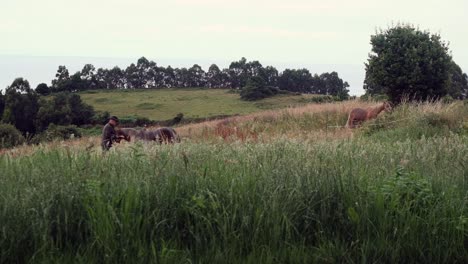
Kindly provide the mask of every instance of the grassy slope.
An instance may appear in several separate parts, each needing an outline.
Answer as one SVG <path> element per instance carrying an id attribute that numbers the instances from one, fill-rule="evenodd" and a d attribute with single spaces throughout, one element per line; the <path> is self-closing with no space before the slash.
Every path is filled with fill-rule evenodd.
<path id="1" fill-rule="evenodd" d="M 458 103 L 449 105 L 437 104 L 404 105 L 354 131 L 328 127 L 345 123 L 347 111 L 356 106 L 367 107 L 369 103 L 343 102 L 252 114 L 223 121 L 211 121 L 177 128 L 184 139 L 181 144 L 160 146 L 129 143 L 119 145 L 105 156 L 100 152 L 97 137 L 17 149 L 0 156 L 0 167 L 5 176 L 0 178 L 0 232 L 0 262 L 26 262 L 34 255 L 33 262 L 130 263 L 435 263 L 462 263 L 468 259 L 466 244 L 468 237 L 467 176 L 468 170 L 468 106 Z"/>
<path id="2" fill-rule="evenodd" d="M 303 104 L 309 98 L 313 97 L 313 95 L 283 95 L 277 96 L 256 102 L 246 102 L 239 99 L 239 95 L 235 93 L 231 93 L 225 89 L 171 89 L 149 90 L 137 90 L 86 92 L 80 94 L 83 100 L 87 103 L 92 105 L 96 110 L 103 111 L 109 111 L 112 115 L 116 115 L 121 117 L 136 116 L 146 117 L 155 120 L 166 120 L 174 117 L 179 113 L 183 113 L 188 118 L 207 117 L 221 115 L 226 115 L 245 114 L 267 109 L 283 108 L 289 106 Z"/>

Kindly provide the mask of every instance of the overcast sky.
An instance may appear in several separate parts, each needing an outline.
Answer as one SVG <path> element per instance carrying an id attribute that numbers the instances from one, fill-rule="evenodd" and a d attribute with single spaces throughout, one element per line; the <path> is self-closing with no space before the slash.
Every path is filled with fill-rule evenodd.
<path id="1" fill-rule="evenodd" d="M 221 64 L 239 59 L 243 56 L 282 68 L 287 67 L 306 67 L 313 71 L 321 64 L 325 72 L 335 64 L 338 69 L 347 65 L 354 68 L 343 75 L 356 74 L 349 77 L 355 92 L 361 89 L 364 63 L 370 50 L 369 39 L 377 28 L 384 28 L 399 22 L 408 22 L 435 33 L 440 33 L 443 39 L 449 41 L 455 61 L 466 71 L 468 66 L 468 0 L 394 0 L 390 1 L 368 0 L 334 0 L 330 1 L 302 0 L 172 0 L 79 0 L 74 1 L 60 0 L 0 0 L 0 55 L 4 62 L 0 69 L 12 71 L 18 62 L 13 58 L 22 57 L 22 63 L 29 56 L 59 57 L 112 58 L 130 59 L 134 61 L 141 56 L 168 64 L 188 66 L 198 60 L 202 63 L 217 62 Z M 50 81 L 56 66 L 45 80 Z"/>

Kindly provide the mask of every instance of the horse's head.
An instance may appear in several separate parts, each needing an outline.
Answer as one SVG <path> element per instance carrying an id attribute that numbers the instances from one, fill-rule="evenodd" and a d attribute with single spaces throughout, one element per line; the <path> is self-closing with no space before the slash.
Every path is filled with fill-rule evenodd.
<path id="1" fill-rule="evenodd" d="M 118 138 L 121 138 L 116 142 L 120 143 L 120 139 L 123 139 L 129 142 L 131 141 L 131 138 L 129 134 L 124 131 L 120 129 L 118 129 L 117 131 L 116 129 L 116 134 Z"/>
<path id="2" fill-rule="evenodd" d="M 384 111 L 389 112 L 391 112 L 393 109 L 392 104 L 389 102 L 387 101 L 383 103 Z"/>

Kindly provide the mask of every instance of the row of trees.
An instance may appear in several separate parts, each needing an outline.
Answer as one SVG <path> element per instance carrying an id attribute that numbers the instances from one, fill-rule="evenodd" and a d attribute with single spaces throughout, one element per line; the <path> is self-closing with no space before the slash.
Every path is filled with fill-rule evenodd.
<path id="1" fill-rule="evenodd" d="M 206 72 L 200 66 L 196 64 L 189 68 L 175 68 L 158 66 L 156 62 L 148 60 L 143 57 L 123 70 L 117 66 L 111 69 L 97 68 L 90 64 L 86 64 L 82 70 L 71 75 L 65 66 L 60 66 L 50 88 L 45 84 L 40 84 L 37 88 L 37 92 L 41 94 L 66 91 L 74 92 L 91 89 L 128 89 L 149 88 L 194 87 L 227 88 L 239 89 L 245 86 L 249 78 L 256 77 L 262 78 L 266 85 L 293 92 L 335 95 L 344 98 L 348 96 L 348 84 L 341 79 L 336 72 L 312 75 L 307 69 L 287 69 L 281 73 L 273 66 L 264 67 L 259 61 L 248 61 L 244 58 L 238 61 L 232 62 L 228 68 L 220 69 L 216 64 L 212 64 Z"/>
<path id="2" fill-rule="evenodd" d="M 16 78 L 11 85 L 7 87 L 4 94 L 0 90 L 0 122 L 11 124 L 24 134 L 34 135 L 47 129 L 49 124 L 64 125 L 78 125 L 90 124 L 96 121 L 96 116 L 93 108 L 89 105 L 83 103 L 79 95 L 70 93 L 59 93 L 50 98 L 46 97 L 41 97 L 35 90 L 31 89 L 29 82 L 22 78 Z"/>

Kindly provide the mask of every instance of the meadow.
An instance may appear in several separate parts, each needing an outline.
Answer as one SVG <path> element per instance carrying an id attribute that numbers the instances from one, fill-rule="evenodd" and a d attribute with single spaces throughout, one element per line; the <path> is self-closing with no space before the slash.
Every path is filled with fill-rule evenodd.
<path id="1" fill-rule="evenodd" d="M 268 109 L 276 109 L 307 104 L 311 98 L 316 97 L 315 95 L 281 95 L 269 98 L 256 102 L 248 102 L 240 100 L 239 94 L 234 92 L 230 89 L 214 89 L 192 88 L 177 89 L 173 88 L 169 89 L 157 89 L 98 91 L 87 91 L 79 94 L 85 102 L 91 105 L 98 111 L 107 111 L 114 115 L 121 117 L 144 117 L 154 120 L 166 120 L 171 119 L 179 113 L 183 113 L 185 118 L 201 118 L 226 115 L 246 114 Z"/>
<path id="2" fill-rule="evenodd" d="M 0 157 L 0 263 L 24 262 L 39 263 L 396 263 L 465 263 L 468 259 L 468 105 L 460 101 L 450 104 L 434 103 L 404 104 L 355 130 L 342 129 L 350 109 L 359 106 L 365 107 L 377 104 L 372 102 L 349 101 L 266 111 L 237 117 L 177 127 L 183 139 L 181 144 L 166 145 L 122 143 L 106 154 L 99 151 L 99 138 L 91 137 L 34 146 L 25 146 L 3 152 Z"/>

